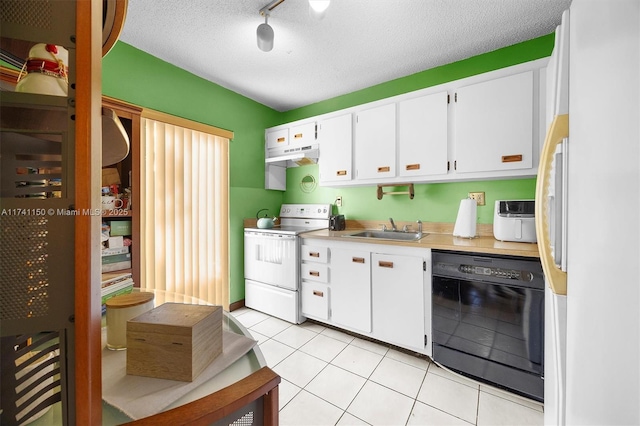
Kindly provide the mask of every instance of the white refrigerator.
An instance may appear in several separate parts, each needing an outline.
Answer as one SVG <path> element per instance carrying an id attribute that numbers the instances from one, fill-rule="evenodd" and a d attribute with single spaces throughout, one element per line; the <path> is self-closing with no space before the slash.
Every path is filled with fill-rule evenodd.
<path id="1" fill-rule="evenodd" d="M 556 44 L 548 69 L 549 130 L 541 156 L 536 193 L 536 222 L 541 258 L 548 284 L 545 302 L 545 424 L 592 425 L 640 425 L 640 84 L 640 0 L 574 0 L 556 34 Z"/>

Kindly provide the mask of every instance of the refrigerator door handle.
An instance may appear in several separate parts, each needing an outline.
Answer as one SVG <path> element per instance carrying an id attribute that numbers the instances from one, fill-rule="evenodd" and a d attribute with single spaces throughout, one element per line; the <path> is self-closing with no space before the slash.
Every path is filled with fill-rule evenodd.
<path id="1" fill-rule="evenodd" d="M 568 138 L 565 138 L 562 143 L 557 145 L 556 151 L 554 155 L 555 171 L 554 181 L 550 183 L 552 184 L 555 190 L 552 197 L 549 193 L 550 211 L 550 235 L 554 260 L 557 267 L 566 273 L 567 235 L 567 201 L 568 179 L 567 170 L 568 162 L 567 160 Z"/>
<path id="2" fill-rule="evenodd" d="M 557 145 L 562 143 L 564 139 L 568 137 L 569 123 L 569 117 L 567 113 L 555 117 L 547 134 L 540 160 L 536 188 L 535 219 L 540 258 L 546 278 L 553 292 L 560 295 L 567 295 L 567 274 L 556 266 L 551 245 L 549 214 L 549 201 L 548 197 L 549 185 L 552 180 L 551 171 Z"/>

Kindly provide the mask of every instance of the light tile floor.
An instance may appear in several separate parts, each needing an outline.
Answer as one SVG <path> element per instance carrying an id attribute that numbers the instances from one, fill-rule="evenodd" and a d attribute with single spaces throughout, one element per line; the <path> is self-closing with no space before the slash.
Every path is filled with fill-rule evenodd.
<path id="1" fill-rule="evenodd" d="M 539 403 L 468 379 L 441 368 L 428 360 L 309 321 L 298 326 L 247 308 L 231 312 L 250 332 L 257 341 L 269 367 L 281 376 L 279 395 L 281 425 L 476 425 L 543 425 L 543 406 Z"/>

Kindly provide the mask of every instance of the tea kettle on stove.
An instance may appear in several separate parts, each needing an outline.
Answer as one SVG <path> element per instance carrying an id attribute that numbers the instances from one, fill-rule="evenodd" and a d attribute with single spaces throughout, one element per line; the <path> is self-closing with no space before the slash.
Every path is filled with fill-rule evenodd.
<path id="1" fill-rule="evenodd" d="M 264 217 L 260 217 L 261 212 L 267 212 L 269 212 L 267 208 L 259 210 L 256 214 L 257 222 L 257 227 L 261 229 L 266 229 L 273 228 L 274 225 L 274 221 L 278 218 L 276 217 L 272 217 L 274 218 L 269 217 L 266 213 Z"/>

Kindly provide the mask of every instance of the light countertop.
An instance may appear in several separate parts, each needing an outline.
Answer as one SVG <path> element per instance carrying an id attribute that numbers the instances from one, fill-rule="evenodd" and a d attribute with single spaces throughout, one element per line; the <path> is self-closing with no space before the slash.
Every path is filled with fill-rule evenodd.
<path id="1" fill-rule="evenodd" d="M 538 245 L 534 243 L 504 242 L 495 239 L 486 226 L 480 226 L 478 230 L 479 236 L 471 239 L 467 238 L 454 237 L 451 232 L 447 233 L 448 227 L 444 226 L 431 227 L 426 223 L 422 231 L 428 235 L 417 241 L 399 241 L 356 238 L 343 238 L 343 236 L 365 229 L 376 229 L 376 227 L 362 227 L 347 220 L 347 229 L 343 231 L 331 231 L 326 229 L 308 232 L 299 235 L 304 239 L 326 239 L 330 240 L 401 246 L 433 249 L 482 253 L 529 257 L 539 257 Z"/>
<path id="2" fill-rule="evenodd" d="M 423 231 L 427 235 L 418 241 L 400 241 L 357 238 L 342 238 L 342 236 L 367 229 L 381 229 L 381 224 L 390 225 L 386 220 L 347 220 L 346 222 L 346 231 L 331 231 L 327 229 L 306 232 L 299 235 L 304 239 L 320 239 L 340 241 L 423 248 L 442 250 L 460 251 L 491 254 L 495 254 L 539 258 L 538 245 L 534 243 L 504 242 L 497 240 L 493 237 L 493 227 L 489 224 L 477 224 L 477 237 L 471 239 L 452 236 L 454 223 L 444 223 L 426 222 L 422 223 Z M 397 225 L 400 230 L 405 226 L 410 226 L 413 231 L 417 229 L 415 222 L 407 222 L 397 221 Z M 244 227 L 256 227 L 256 219 L 250 218 L 244 220 Z"/>

